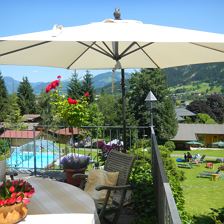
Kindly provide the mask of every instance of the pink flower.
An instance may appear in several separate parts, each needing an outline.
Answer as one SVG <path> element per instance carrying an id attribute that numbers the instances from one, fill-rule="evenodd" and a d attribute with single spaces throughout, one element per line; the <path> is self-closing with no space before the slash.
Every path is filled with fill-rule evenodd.
<path id="1" fill-rule="evenodd" d="M 24 204 L 28 204 L 30 201 L 31 200 L 27 198 L 23 198 L 23 200 L 22 200 Z"/>
<path id="2" fill-rule="evenodd" d="M 61 75 L 59 75 L 58 74 L 57 79 L 61 79 Z"/>
<path id="3" fill-rule="evenodd" d="M 85 92 L 84 95 L 85 97 L 89 97 L 90 96 L 89 92 Z"/>

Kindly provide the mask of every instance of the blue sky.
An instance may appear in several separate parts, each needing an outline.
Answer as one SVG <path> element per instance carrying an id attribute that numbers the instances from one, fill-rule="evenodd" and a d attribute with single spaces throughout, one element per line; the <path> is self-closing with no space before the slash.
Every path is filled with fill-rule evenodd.
<path id="1" fill-rule="evenodd" d="M 1 0 L 0 23 L 0 36 L 6 36 L 41 31 L 52 29 L 54 24 L 61 24 L 64 26 L 74 26 L 101 21 L 107 18 L 113 18 L 114 9 L 117 7 L 121 9 L 122 19 L 130 19 L 139 20 L 145 23 L 177 27 L 220 33 L 224 34 L 224 25 L 223 27 L 224 15 L 223 11 L 224 5 L 224 0 L 163 0 L 140 0 L 136 1 L 124 0 L 120 1 L 116 0 L 85 0 L 81 1 L 77 0 L 40 0 L 36 1 L 26 0 Z M 23 76 L 27 76 L 30 82 L 43 81 L 50 81 L 56 78 L 60 73 L 64 79 L 68 79 L 71 75 L 72 71 L 62 69 L 37 67 L 19 66 L 4 66 L 0 65 L 0 70 L 4 76 L 10 76 L 17 80 L 21 80 Z M 90 71 L 94 75 L 103 71 Z M 86 71 L 77 71 L 80 76 Z"/>

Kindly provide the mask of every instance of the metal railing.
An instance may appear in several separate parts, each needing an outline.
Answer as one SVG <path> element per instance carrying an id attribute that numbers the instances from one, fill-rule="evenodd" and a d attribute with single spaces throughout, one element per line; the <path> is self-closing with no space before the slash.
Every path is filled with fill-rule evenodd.
<path id="1" fill-rule="evenodd" d="M 62 127 L 58 129 L 53 129 L 46 126 L 38 126 L 31 130 L 20 131 L 20 132 L 8 130 L 1 135 L 1 139 L 6 139 L 10 142 L 11 148 L 11 156 L 8 164 L 11 168 L 18 169 L 26 169 L 33 170 L 35 175 L 38 170 L 61 170 L 62 168 L 59 161 L 62 156 L 69 153 L 75 153 L 79 154 L 90 155 L 92 161 L 98 162 L 100 149 L 99 146 L 100 142 L 105 140 L 107 144 L 112 145 L 115 139 L 122 142 L 123 131 L 123 126 L 108 126 L 86 127 L 82 127 L 82 129 L 71 129 Z M 126 129 L 127 146 L 131 154 L 134 147 L 136 149 L 142 148 L 144 140 L 148 140 L 150 135 L 151 133 L 152 165 L 153 182 L 155 189 L 158 217 L 158 224 L 165 224 L 169 223 L 174 224 L 181 224 L 181 222 L 168 180 L 165 173 L 156 138 L 153 127 L 150 132 L 149 126 L 143 126 L 139 127 L 133 126 Z M 80 140 L 80 135 L 86 137 Z M 144 149 L 141 153 L 148 153 Z M 120 148 L 122 152 L 122 143 Z"/>
<path id="2" fill-rule="evenodd" d="M 169 183 L 166 175 L 158 146 L 155 134 L 153 127 L 151 127 L 151 131 L 152 159 L 152 170 L 154 189 L 155 194 L 156 198 L 156 203 L 158 222 L 160 224 L 180 224 L 182 223 L 177 209 Z"/>

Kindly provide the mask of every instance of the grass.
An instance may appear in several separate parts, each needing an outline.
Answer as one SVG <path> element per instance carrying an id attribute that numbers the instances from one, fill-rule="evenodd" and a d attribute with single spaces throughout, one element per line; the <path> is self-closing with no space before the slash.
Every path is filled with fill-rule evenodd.
<path id="1" fill-rule="evenodd" d="M 205 168 L 205 163 L 203 163 L 198 166 L 193 166 L 193 169 L 178 168 L 185 172 L 186 179 L 181 184 L 183 188 L 185 200 L 185 204 L 186 210 L 189 214 L 195 217 L 195 223 L 199 224 L 206 223 L 211 223 L 211 219 L 210 214 L 211 212 L 210 208 L 220 208 L 224 206 L 224 196 L 223 192 L 224 188 L 224 179 L 219 179 L 216 181 L 211 180 L 211 178 L 198 178 L 197 176 L 200 172 L 205 171 L 216 171 L 219 166 L 223 164 L 219 163 L 214 163 L 214 168 L 212 169 Z M 222 158 L 224 155 L 222 150 L 218 151 L 206 150 L 202 153 L 199 151 L 200 154 L 204 154 L 217 157 L 222 155 Z M 183 151 L 175 151 L 174 154 L 183 154 Z M 198 150 L 193 152 L 198 153 Z"/>
<path id="2" fill-rule="evenodd" d="M 173 151 L 171 155 L 184 155 L 184 153 L 190 152 L 192 155 L 197 154 L 203 155 L 204 153 L 207 156 L 220 157 L 224 157 L 224 149 L 210 150 L 206 150 L 202 149 L 204 150 L 177 150 Z"/>

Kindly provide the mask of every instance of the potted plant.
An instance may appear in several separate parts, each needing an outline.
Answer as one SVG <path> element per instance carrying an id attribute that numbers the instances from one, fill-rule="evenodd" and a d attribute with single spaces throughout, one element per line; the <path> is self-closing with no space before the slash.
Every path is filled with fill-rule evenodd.
<path id="1" fill-rule="evenodd" d="M 85 171 L 90 161 L 90 157 L 85 155 L 69 154 L 68 154 L 61 159 L 60 163 L 62 166 L 66 175 L 66 179 L 67 183 L 77 186 L 79 186 L 80 182 L 79 180 L 74 180 L 72 177 L 73 174 L 78 173 L 85 173 Z"/>
<path id="2" fill-rule="evenodd" d="M 30 198 L 31 198 L 35 191 L 31 184 L 26 181 L 22 180 L 8 180 L 3 182 L 0 186 L 0 223 L 16 223 L 20 221 L 26 217 L 27 213 L 27 209 L 26 205 L 30 202 Z"/>
<path id="3" fill-rule="evenodd" d="M 0 142 L 0 182 L 4 180 L 5 179 L 6 167 L 6 160 L 10 155 L 10 146 L 7 140 L 1 139 Z"/>

